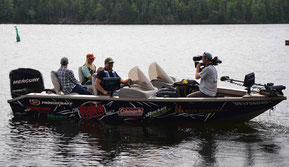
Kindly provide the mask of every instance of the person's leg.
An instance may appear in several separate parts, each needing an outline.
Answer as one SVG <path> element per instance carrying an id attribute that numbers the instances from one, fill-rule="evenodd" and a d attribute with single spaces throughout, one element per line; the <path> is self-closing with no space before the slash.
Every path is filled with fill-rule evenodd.
<path id="1" fill-rule="evenodd" d="M 72 89 L 72 93 L 73 92 L 85 95 L 91 95 L 93 94 L 89 91 L 88 91 L 86 87 L 82 87 L 82 86 L 78 84 Z"/>
<path id="2" fill-rule="evenodd" d="M 118 96 L 120 90 L 116 90 L 113 92 L 113 96 Z"/>
<path id="3" fill-rule="evenodd" d="M 211 97 L 206 95 L 200 91 L 196 91 L 196 92 L 191 93 L 186 96 L 189 97 Z"/>

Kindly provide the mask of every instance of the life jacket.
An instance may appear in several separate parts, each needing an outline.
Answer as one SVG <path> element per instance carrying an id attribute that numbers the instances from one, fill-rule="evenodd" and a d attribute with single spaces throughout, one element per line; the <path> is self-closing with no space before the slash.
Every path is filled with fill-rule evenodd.
<path id="1" fill-rule="evenodd" d="M 105 76 L 108 78 L 110 78 L 109 72 L 105 70 L 104 69 Z M 117 77 L 117 75 L 115 71 L 112 71 L 113 77 Z"/>
<path id="2" fill-rule="evenodd" d="M 106 70 L 104 70 L 105 76 L 105 78 L 110 78 L 109 72 Z M 113 77 L 118 77 L 115 71 L 112 71 Z M 98 96 L 99 95 L 103 95 L 103 93 L 99 91 L 97 91 Z M 101 81 L 100 85 L 103 87 L 103 85 Z"/>

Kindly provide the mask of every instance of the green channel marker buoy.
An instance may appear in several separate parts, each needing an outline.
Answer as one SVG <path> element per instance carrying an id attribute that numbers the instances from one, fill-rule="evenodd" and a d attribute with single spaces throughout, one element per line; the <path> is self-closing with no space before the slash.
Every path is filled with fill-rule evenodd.
<path id="1" fill-rule="evenodd" d="M 20 38 L 17 27 L 15 25 L 16 33 L 16 41 L 19 42 L 20 42 Z"/>

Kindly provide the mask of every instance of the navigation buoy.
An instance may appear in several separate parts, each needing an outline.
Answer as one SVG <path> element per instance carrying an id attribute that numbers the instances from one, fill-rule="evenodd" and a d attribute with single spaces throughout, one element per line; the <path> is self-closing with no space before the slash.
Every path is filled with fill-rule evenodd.
<path id="1" fill-rule="evenodd" d="M 16 33 L 16 41 L 19 42 L 20 42 L 20 38 L 17 27 L 15 25 Z"/>
<path id="2" fill-rule="evenodd" d="M 289 40 L 285 40 L 285 45 L 289 45 Z"/>

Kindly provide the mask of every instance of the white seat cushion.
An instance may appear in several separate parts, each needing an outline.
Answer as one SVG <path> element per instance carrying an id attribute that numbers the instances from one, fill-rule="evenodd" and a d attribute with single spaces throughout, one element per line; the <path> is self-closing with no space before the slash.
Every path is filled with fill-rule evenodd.
<path id="1" fill-rule="evenodd" d="M 84 76 L 82 72 L 82 67 L 84 66 L 81 66 L 78 68 L 79 80 L 81 84 L 84 80 Z"/>
<path id="2" fill-rule="evenodd" d="M 55 71 L 51 71 L 51 80 L 53 84 L 55 90 L 57 94 L 61 94 L 61 86 L 58 79 L 57 74 Z"/>
<path id="3" fill-rule="evenodd" d="M 125 88 L 121 88 L 118 94 L 119 97 L 122 98 L 149 98 L 153 96 L 153 94 L 154 96 L 157 90 L 152 90 L 146 91 L 136 88 L 129 88 L 123 87 Z"/>

